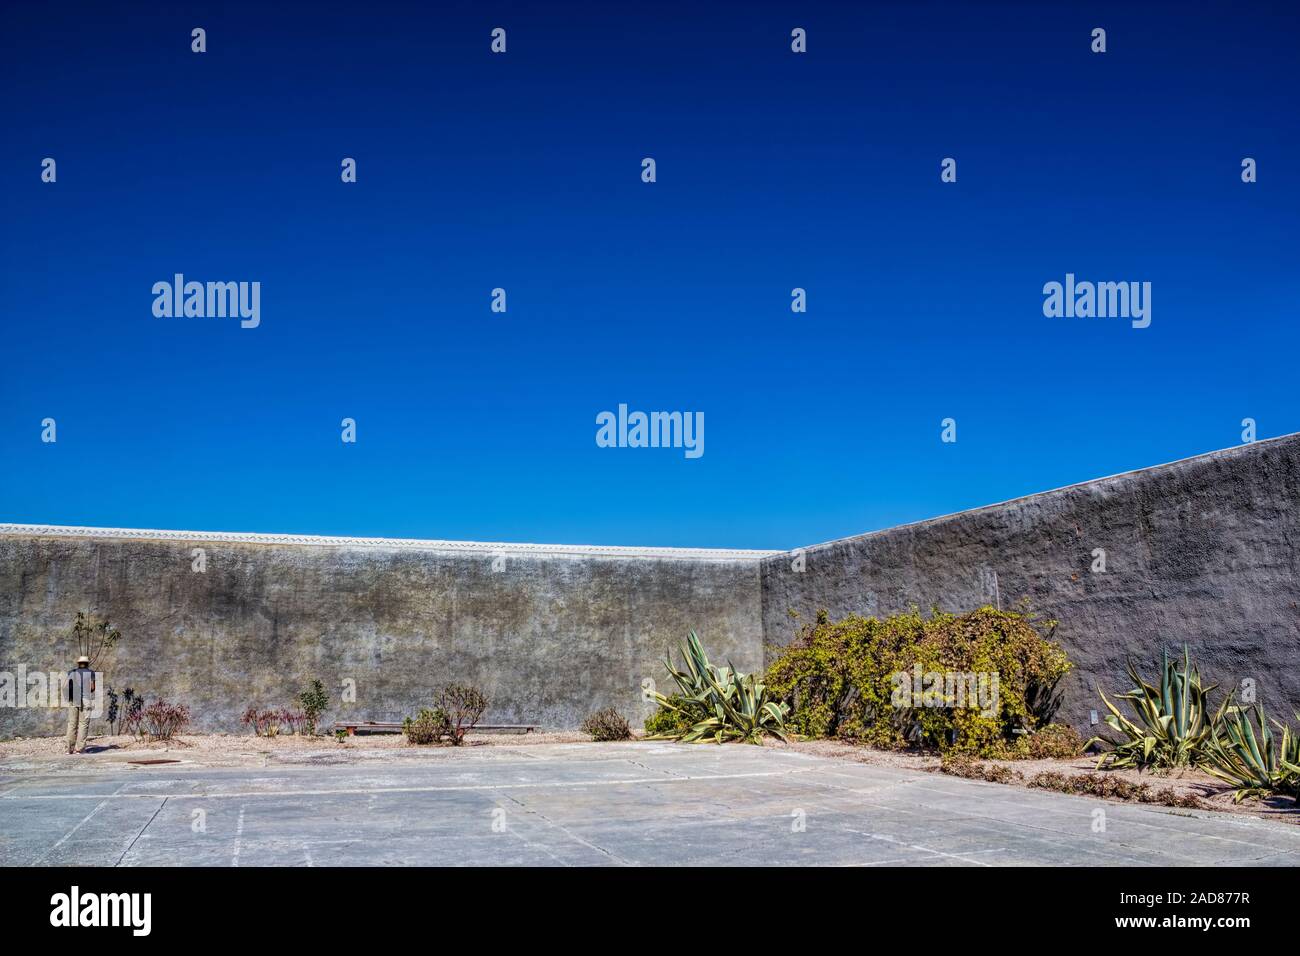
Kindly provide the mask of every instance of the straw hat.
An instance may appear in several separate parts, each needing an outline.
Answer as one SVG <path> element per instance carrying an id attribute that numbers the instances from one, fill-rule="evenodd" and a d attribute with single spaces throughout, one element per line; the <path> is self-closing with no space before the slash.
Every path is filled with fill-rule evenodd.
<path id="1" fill-rule="evenodd" d="M 76 664 L 80 665 L 83 664 L 89 664 L 91 659 L 87 656 L 83 655 L 76 658 Z"/>

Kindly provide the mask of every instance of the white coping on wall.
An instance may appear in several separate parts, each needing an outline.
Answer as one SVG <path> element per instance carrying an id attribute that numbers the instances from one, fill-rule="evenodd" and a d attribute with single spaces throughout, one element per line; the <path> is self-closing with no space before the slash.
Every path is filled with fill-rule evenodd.
<path id="1" fill-rule="evenodd" d="M 0 523 L 0 536 L 193 541 L 362 548 L 366 547 L 450 553 L 555 556 L 606 556 L 610 557 L 756 561 L 768 557 L 825 549 L 853 540 L 933 524 L 1034 499 L 1042 498 L 1191 462 L 1244 453 L 1261 446 L 1300 439 L 1300 431 L 1095 479 L 953 513 L 789 550 L 698 549 L 609 546 L 500 543 L 389 538 L 105 528 Z"/>
<path id="2" fill-rule="evenodd" d="M 708 560 L 756 560 L 783 552 L 760 550 L 716 549 L 500 543 L 367 537 L 353 537 L 260 533 L 217 532 L 87 527 L 0 523 L 0 536 L 83 538 L 118 540 L 155 540 L 360 548 L 376 548 L 464 554 L 563 556 L 598 556 L 622 558 L 654 558 Z"/>

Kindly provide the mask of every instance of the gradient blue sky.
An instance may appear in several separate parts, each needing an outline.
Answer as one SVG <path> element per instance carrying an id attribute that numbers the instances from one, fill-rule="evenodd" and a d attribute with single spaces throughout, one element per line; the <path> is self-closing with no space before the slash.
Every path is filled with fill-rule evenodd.
<path id="1" fill-rule="evenodd" d="M 912 521 L 1235 444 L 1248 415 L 1264 437 L 1300 430 L 1298 17 L 1283 4 L 373 4 L 5 4 L 2 44 L 0 521 L 580 543 L 787 548 Z M 1153 282 L 1153 324 L 1043 317 L 1041 286 L 1069 271 L 1081 278 Z M 234 320 L 154 318 L 151 286 L 177 272 L 198 280 L 260 280 L 262 327 L 243 331 Z M 595 415 L 618 406 L 705 412 L 705 453 L 597 448 Z M 508 54 L 488 53 L 492 27 L 508 29 Z M 340 183 L 341 157 L 358 159 L 359 183 Z M 490 289 L 507 288 L 509 313 L 489 312 Z M 792 27 L 808 29 L 809 53 L 789 52 Z M 1092 27 L 1108 29 L 1108 53 L 1089 52 Z M 1242 157 L 1258 159 L 1259 183 L 1240 182 Z M 189 52 L 193 26 L 208 29 L 208 53 Z M 809 312 L 790 313 L 792 287 L 808 289 Z M 940 183 L 939 161 L 958 159 L 958 183 Z M 641 157 L 657 158 L 658 183 L 640 182 Z M 958 420 L 958 443 L 940 443 L 940 419 Z M 58 183 L 39 182 L 44 156 L 57 158 Z M 58 420 L 58 444 L 40 442 L 42 418 Z M 340 442 L 342 417 L 358 420 L 357 444 Z"/>

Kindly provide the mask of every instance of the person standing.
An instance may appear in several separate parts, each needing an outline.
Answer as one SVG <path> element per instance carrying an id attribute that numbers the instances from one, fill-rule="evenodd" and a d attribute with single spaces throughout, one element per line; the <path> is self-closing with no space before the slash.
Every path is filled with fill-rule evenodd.
<path id="1" fill-rule="evenodd" d="M 68 672 L 67 693 L 68 718 L 66 736 L 68 753 L 84 753 L 87 737 L 89 717 L 96 689 L 95 672 L 90 669 L 90 658 L 84 655 L 77 658 L 76 668 Z"/>

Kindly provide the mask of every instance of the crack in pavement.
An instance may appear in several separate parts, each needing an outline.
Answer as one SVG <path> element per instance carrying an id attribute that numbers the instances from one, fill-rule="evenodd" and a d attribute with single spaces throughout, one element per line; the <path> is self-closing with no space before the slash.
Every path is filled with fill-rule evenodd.
<path id="1" fill-rule="evenodd" d="M 660 768 L 657 770 L 630 758 L 624 758 L 625 762 L 647 772 L 658 772 L 677 779 L 689 779 L 689 777 L 667 768 Z"/>
<path id="2" fill-rule="evenodd" d="M 161 811 L 167 802 L 167 798 L 165 796 L 162 801 L 151 816 L 136 834 L 113 865 L 120 866 L 125 857 L 130 851 L 141 836 Z"/>
<path id="3" fill-rule="evenodd" d="M 605 848 L 586 840 L 574 833 L 566 827 L 553 821 L 542 812 L 529 807 L 521 801 L 509 794 L 503 794 L 504 798 L 519 806 L 524 813 L 536 816 L 548 825 L 558 830 L 580 844 L 603 854 L 623 866 L 634 865 Z M 536 845 L 558 862 L 562 862 L 543 846 Z"/>

